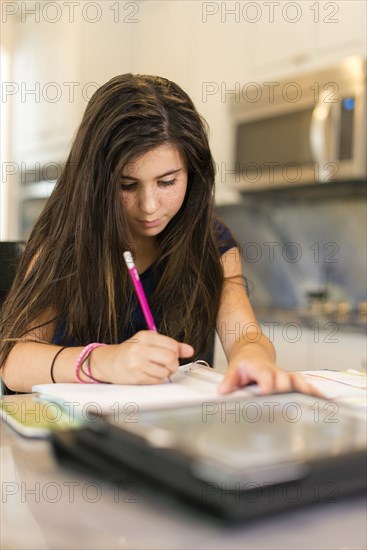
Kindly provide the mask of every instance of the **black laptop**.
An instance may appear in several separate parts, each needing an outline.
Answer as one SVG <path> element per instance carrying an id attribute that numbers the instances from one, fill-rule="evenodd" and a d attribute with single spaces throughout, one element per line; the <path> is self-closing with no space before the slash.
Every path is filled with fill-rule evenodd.
<path id="1" fill-rule="evenodd" d="M 87 467 L 99 475 L 117 481 L 135 478 L 153 483 L 183 499 L 224 519 L 235 520 L 247 519 L 301 505 L 322 502 L 338 502 L 345 495 L 365 490 L 367 477 L 366 454 L 366 437 L 367 431 L 365 414 L 330 401 L 294 392 L 243 399 L 206 402 L 200 405 L 144 412 L 137 415 L 113 415 L 97 419 L 81 429 L 52 435 L 56 455 L 61 462 Z"/>

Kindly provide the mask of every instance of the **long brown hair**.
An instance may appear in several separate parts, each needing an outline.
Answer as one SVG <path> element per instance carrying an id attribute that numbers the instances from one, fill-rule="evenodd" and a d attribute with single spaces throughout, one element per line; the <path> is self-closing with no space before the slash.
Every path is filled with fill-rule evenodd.
<path id="1" fill-rule="evenodd" d="M 84 345 L 92 341 L 117 343 L 121 328 L 128 326 L 133 302 L 133 292 L 122 254 L 125 249 L 133 249 L 132 239 L 119 197 L 120 181 L 124 166 L 133 159 L 160 145 L 171 144 L 178 148 L 186 163 L 188 171 L 188 183 L 184 202 L 180 210 L 158 237 L 159 251 L 157 263 L 163 273 L 151 298 L 152 309 L 160 309 L 163 318 L 158 331 L 193 345 L 198 353 L 206 350 L 213 332 L 223 284 L 223 275 L 214 224 L 214 191 L 215 167 L 208 143 L 206 123 L 198 113 L 188 95 L 176 84 L 166 79 L 154 76 L 125 74 L 112 79 L 96 91 L 87 107 L 60 178 L 30 236 L 12 288 L 2 310 L 0 332 L 1 339 L 0 366 L 4 362 L 14 344 L 34 329 L 35 320 L 51 306 L 66 323 L 63 345 L 73 342 Z"/>

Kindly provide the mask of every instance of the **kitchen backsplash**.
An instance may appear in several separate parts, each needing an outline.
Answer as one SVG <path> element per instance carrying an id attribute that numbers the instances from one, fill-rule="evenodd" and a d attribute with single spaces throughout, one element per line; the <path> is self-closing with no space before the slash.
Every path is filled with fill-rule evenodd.
<path id="1" fill-rule="evenodd" d="M 322 296 L 326 290 L 325 300 L 331 304 L 345 302 L 352 310 L 356 310 L 361 302 L 366 302 L 366 253 L 367 249 L 366 206 L 365 198 L 362 193 L 334 196 L 330 189 L 327 196 L 317 196 L 316 192 L 309 196 L 300 189 L 289 194 L 284 189 L 279 195 L 260 193 L 242 197 L 242 204 L 217 206 L 218 213 L 231 229 L 240 244 L 244 258 L 243 263 L 244 273 L 250 284 L 250 298 L 253 305 L 259 307 L 294 309 L 308 308 L 311 296 Z"/>

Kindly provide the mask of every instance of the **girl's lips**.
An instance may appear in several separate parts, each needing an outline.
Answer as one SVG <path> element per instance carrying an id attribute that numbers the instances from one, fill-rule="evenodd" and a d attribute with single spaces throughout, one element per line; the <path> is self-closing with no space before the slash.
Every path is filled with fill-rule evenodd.
<path id="1" fill-rule="evenodd" d="M 159 225 L 161 220 L 159 219 L 151 221 L 138 220 L 143 226 L 148 228 L 157 226 L 158 225 Z"/>

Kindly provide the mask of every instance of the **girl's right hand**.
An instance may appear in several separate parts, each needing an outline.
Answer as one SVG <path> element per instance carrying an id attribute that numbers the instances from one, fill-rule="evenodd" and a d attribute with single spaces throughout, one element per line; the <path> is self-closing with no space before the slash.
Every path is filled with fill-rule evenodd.
<path id="1" fill-rule="evenodd" d="M 160 384 L 174 373 L 179 368 L 179 358 L 189 358 L 194 354 L 194 348 L 190 345 L 179 342 L 170 337 L 147 330 L 137 332 L 131 339 L 120 344 L 100 347 L 95 349 L 92 353 L 90 361 L 91 372 L 96 379 L 115 384 Z"/>

